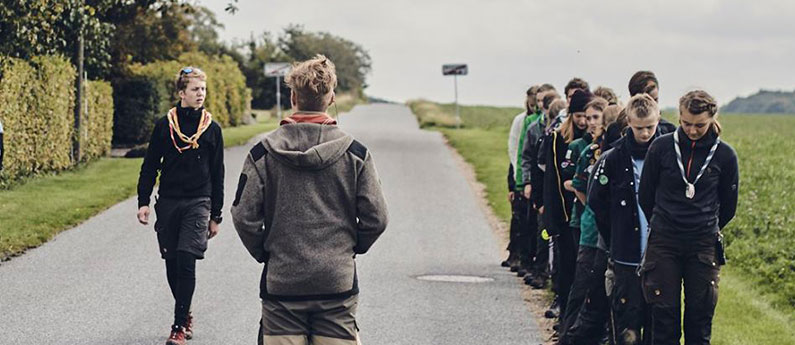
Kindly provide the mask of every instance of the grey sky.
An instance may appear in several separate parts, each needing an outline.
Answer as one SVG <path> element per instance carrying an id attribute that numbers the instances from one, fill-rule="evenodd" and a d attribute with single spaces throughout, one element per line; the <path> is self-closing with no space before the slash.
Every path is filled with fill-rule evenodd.
<path id="1" fill-rule="evenodd" d="M 224 40 L 243 39 L 268 31 L 277 35 L 289 23 L 302 24 L 308 30 L 329 32 L 361 44 L 373 58 L 373 69 L 368 78 L 367 94 L 398 101 L 421 97 L 444 102 L 453 101 L 453 79 L 441 75 L 441 64 L 460 62 L 469 63 L 469 75 L 459 79 L 459 100 L 466 104 L 521 105 L 526 88 L 532 84 L 550 82 L 560 90 L 571 77 L 580 76 L 593 86 L 603 85 L 613 88 L 626 102 L 628 78 L 638 69 L 648 69 L 656 72 L 661 84 L 661 104 L 672 107 L 685 91 L 699 87 L 711 92 L 722 105 L 739 95 L 748 95 L 760 88 L 795 90 L 795 1 L 747 0 L 543 1 L 496 0 L 490 1 L 444 0 L 429 1 L 409 0 L 375 1 L 353 0 L 325 1 L 287 0 L 238 0 L 239 13 L 231 15 L 222 11 L 229 0 L 205 0 L 201 3 L 211 8 L 227 28 L 220 34 Z"/>

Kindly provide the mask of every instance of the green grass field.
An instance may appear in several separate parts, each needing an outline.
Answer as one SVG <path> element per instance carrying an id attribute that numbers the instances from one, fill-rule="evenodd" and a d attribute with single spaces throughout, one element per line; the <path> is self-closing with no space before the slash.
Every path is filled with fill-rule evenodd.
<path id="1" fill-rule="evenodd" d="M 721 345 L 738 344 L 795 344 L 795 330 L 791 326 L 795 320 L 795 240 L 795 231 L 792 213 L 795 201 L 789 190 L 795 183 L 795 160 L 788 156 L 795 151 L 795 141 L 788 138 L 795 130 L 795 116 L 726 114 L 719 117 L 724 129 L 722 138 L 734 147 L 740 160 L 741 177 L 740 198 L 736 217 L 725 230 L 729 263 L 722 270 L 719 302 L 713 329 L 713 343 Z M 462 106 L 462 129 L 455 129 L 452 106 L 435 104 L 423 101 L 410 101 L 409 105 L 418 117 L 419 122 L 430 129 L 439 130 L 474 168 L 479 181 L 485 184 L 489 204 L 503 221 L 510 221 L 510 208 L 506 199 L 507 137 L 511 120 L 522 109 L 479 106 Z M 676 119 L 672 114 L 665 114 L 668 119 Z"/>
<path id="2" fill-rule="evenodd" d="M 0 260 L 22 253 L 27 249 L 38 246 L 50 239 L 59 232 L 72 227 L 115 204 L 135 194 L 139 170 L 143 159 L 103 158 L 99 160 L 56 175 L 38 176 L 19 183 L 6 190 L 0 190 Z M 275 119 L 263 119 L 255 124 L 224 129 L 223 133 L 226 147 L 241 145 L 257 134 L 266 132 L 276 127 L 277 123 Z"/>

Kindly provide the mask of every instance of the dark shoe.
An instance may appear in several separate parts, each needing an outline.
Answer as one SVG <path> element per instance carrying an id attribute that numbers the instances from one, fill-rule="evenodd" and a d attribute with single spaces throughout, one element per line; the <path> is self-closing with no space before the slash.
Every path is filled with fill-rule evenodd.
<path id="1" fill-rule="evenodd" d="M 556 297 L 553 301 L 548 310 L 546 310 L 544 316 L 547 318 L 553 319 L 558 317 L 560 313 L 558 298 Z"/>
<path id="2" fill-rule="evenodd" d="M 537 289 L 542 289 L 546 288 L 547 280 L 546 276 L 541 275 L 537 275 L 531 280 L 530 284 L 532 288 Z"/>
<path id="3" fill-rule="evenodd" d="M 508 260 L 507 259 L 503 261 L 502 261 L 500 265 L 502 266 L 500 267 L 510 267 L 510 264 Z"/>
<path id="4" fill-rule="evenodd" d="M 185 338 L 189 340 L 193 338 L 193 332 L 192 328 L 193 324 L 193 320 L 192 313 L 189 312 L 186 325 L 184 328 L 185 336 Z"/>
<path id="5" fill-rule="evenodd" d="M 521 266 L 517 272 L 516 272 L 518 277 L 524 277 L 526 276 L 528 271 L 524 268 L 521 268 Z"/>
<path id="6" fill-rule="evenodd" d="M 186 340 L 184 328 L 180 326 L 174 325 L 172 328 L 170 335 L 165 345 L 186 345 Z"/>
<path id="7" fill-rule="evenodd" d="M 505 268 L 511 267 L 511 263 L 516 260 L 516 255 L 513 253 L 509 253 L 509 255 L 507 259 L 501 262 L 501 267 L 507 267 Z"/>
<path id="8" fill-rule="evenodd" d="M 510 261 L 510 271 L 513 272 L 518 272 L 518 271 L 521 267 L 521 262 L 517 259 Z"/>

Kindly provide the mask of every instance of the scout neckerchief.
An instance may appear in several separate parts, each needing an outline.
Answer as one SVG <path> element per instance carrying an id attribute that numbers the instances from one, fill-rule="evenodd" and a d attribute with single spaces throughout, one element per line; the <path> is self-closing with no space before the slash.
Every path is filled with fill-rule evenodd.
<path id="1" fill-rule="evenodd" d="M 189 149 L 196 149 L 199 147 L 198 140 L 203 133 L 210 125 L 212 121 L 210 113 L 203 109 L 196 133 L 189 137 L 182 133 L 179 126 L 177 112 L 177 108 L 175 107 L 168 111 L 167 117 L 169 122 L 170 135 L 173 144 L 179 153 Z M 182 141 L 188 144 L 188 145 L 181 147 L 177 144 L 174 135 L 175 131 L 180 140 Z"/>
<path id="2" fill-rule="evenodd" d="M 685 195 L 687 199 L 693 199 L 695 196 L 695 185 L 701 177 L 712 159 L 717 148 L 720 142 L 720 138 L 718 136 L 715 142 L 711 148 L 708 155 L 697 176 L 692 184 L 687 181 L 686 176 L 685 170 L 682 161 L 682 157 L 681 152 L 679 146 L 679 139 L 678 130 L 674 132 L 674 146 L 677 157 L 677 161 L 680 171 L 682 178 L 686 185 Z"/>
<path id="3" fill-rule="evenodd" d="M 323 125 L 335 125 L 337 124 L 336 120 L 331 117 L 327 114 L 323 112 L 315 112 L 303 111 L 301 112 L 296 112 L 291 116 L 284 119 L 280 122 L 280 125 L 284 125 L 300 123 L 311 123 Z"/>

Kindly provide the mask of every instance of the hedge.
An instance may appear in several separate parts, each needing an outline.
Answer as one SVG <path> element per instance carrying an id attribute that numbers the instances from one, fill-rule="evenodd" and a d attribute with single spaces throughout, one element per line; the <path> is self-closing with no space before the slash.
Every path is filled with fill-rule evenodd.
<path id="1" fill-rule="evenodd" d="M 81 119 L 80 152 L 80 158 L 82 162 L 109 155 L 111 147 L 111 141 L 113 133 L 113 90 L 110 83 L 105 81 L 87 81 L 85 85 L 85 100 L 83 112 L 83 116 Z"/>
<path id="2" fill-rule="evenodd" d="M 234 60 L 229 56 L 213 57 L 196 52 L 182 54 L 177 61 L 159 61 L 144 65 L 138 64 L 132 65 L 128 74 L 113 81 L 115 111 L 113 141 L 114 145 L 134 145 L 147 142 L 157 119 L 163 116 L 179 99 L 174 89 L 174 80 L 180 69 L 185 66 L 198 67 L 207 74 L 207 95 L 204 106 L 213 114 L 213 119 L 223 127 L 241 125 L 243 115 L 249 108 L 251 92 L 245 85 L 245 78 Z"/>
<path id="3" fill-rule="evenodd" d="M 0 57 L 0 120 L 3 124 L 5 141 L 4 169 L 0 174 L 0 184 L 21 177 L 43 172 L 64 170 L 72 165 L 71 155 L 74 120 L 74 83 L 76 75 L 74 67 L 63 56 L 41 56 L 27 61 L 15 58 Z"/>

